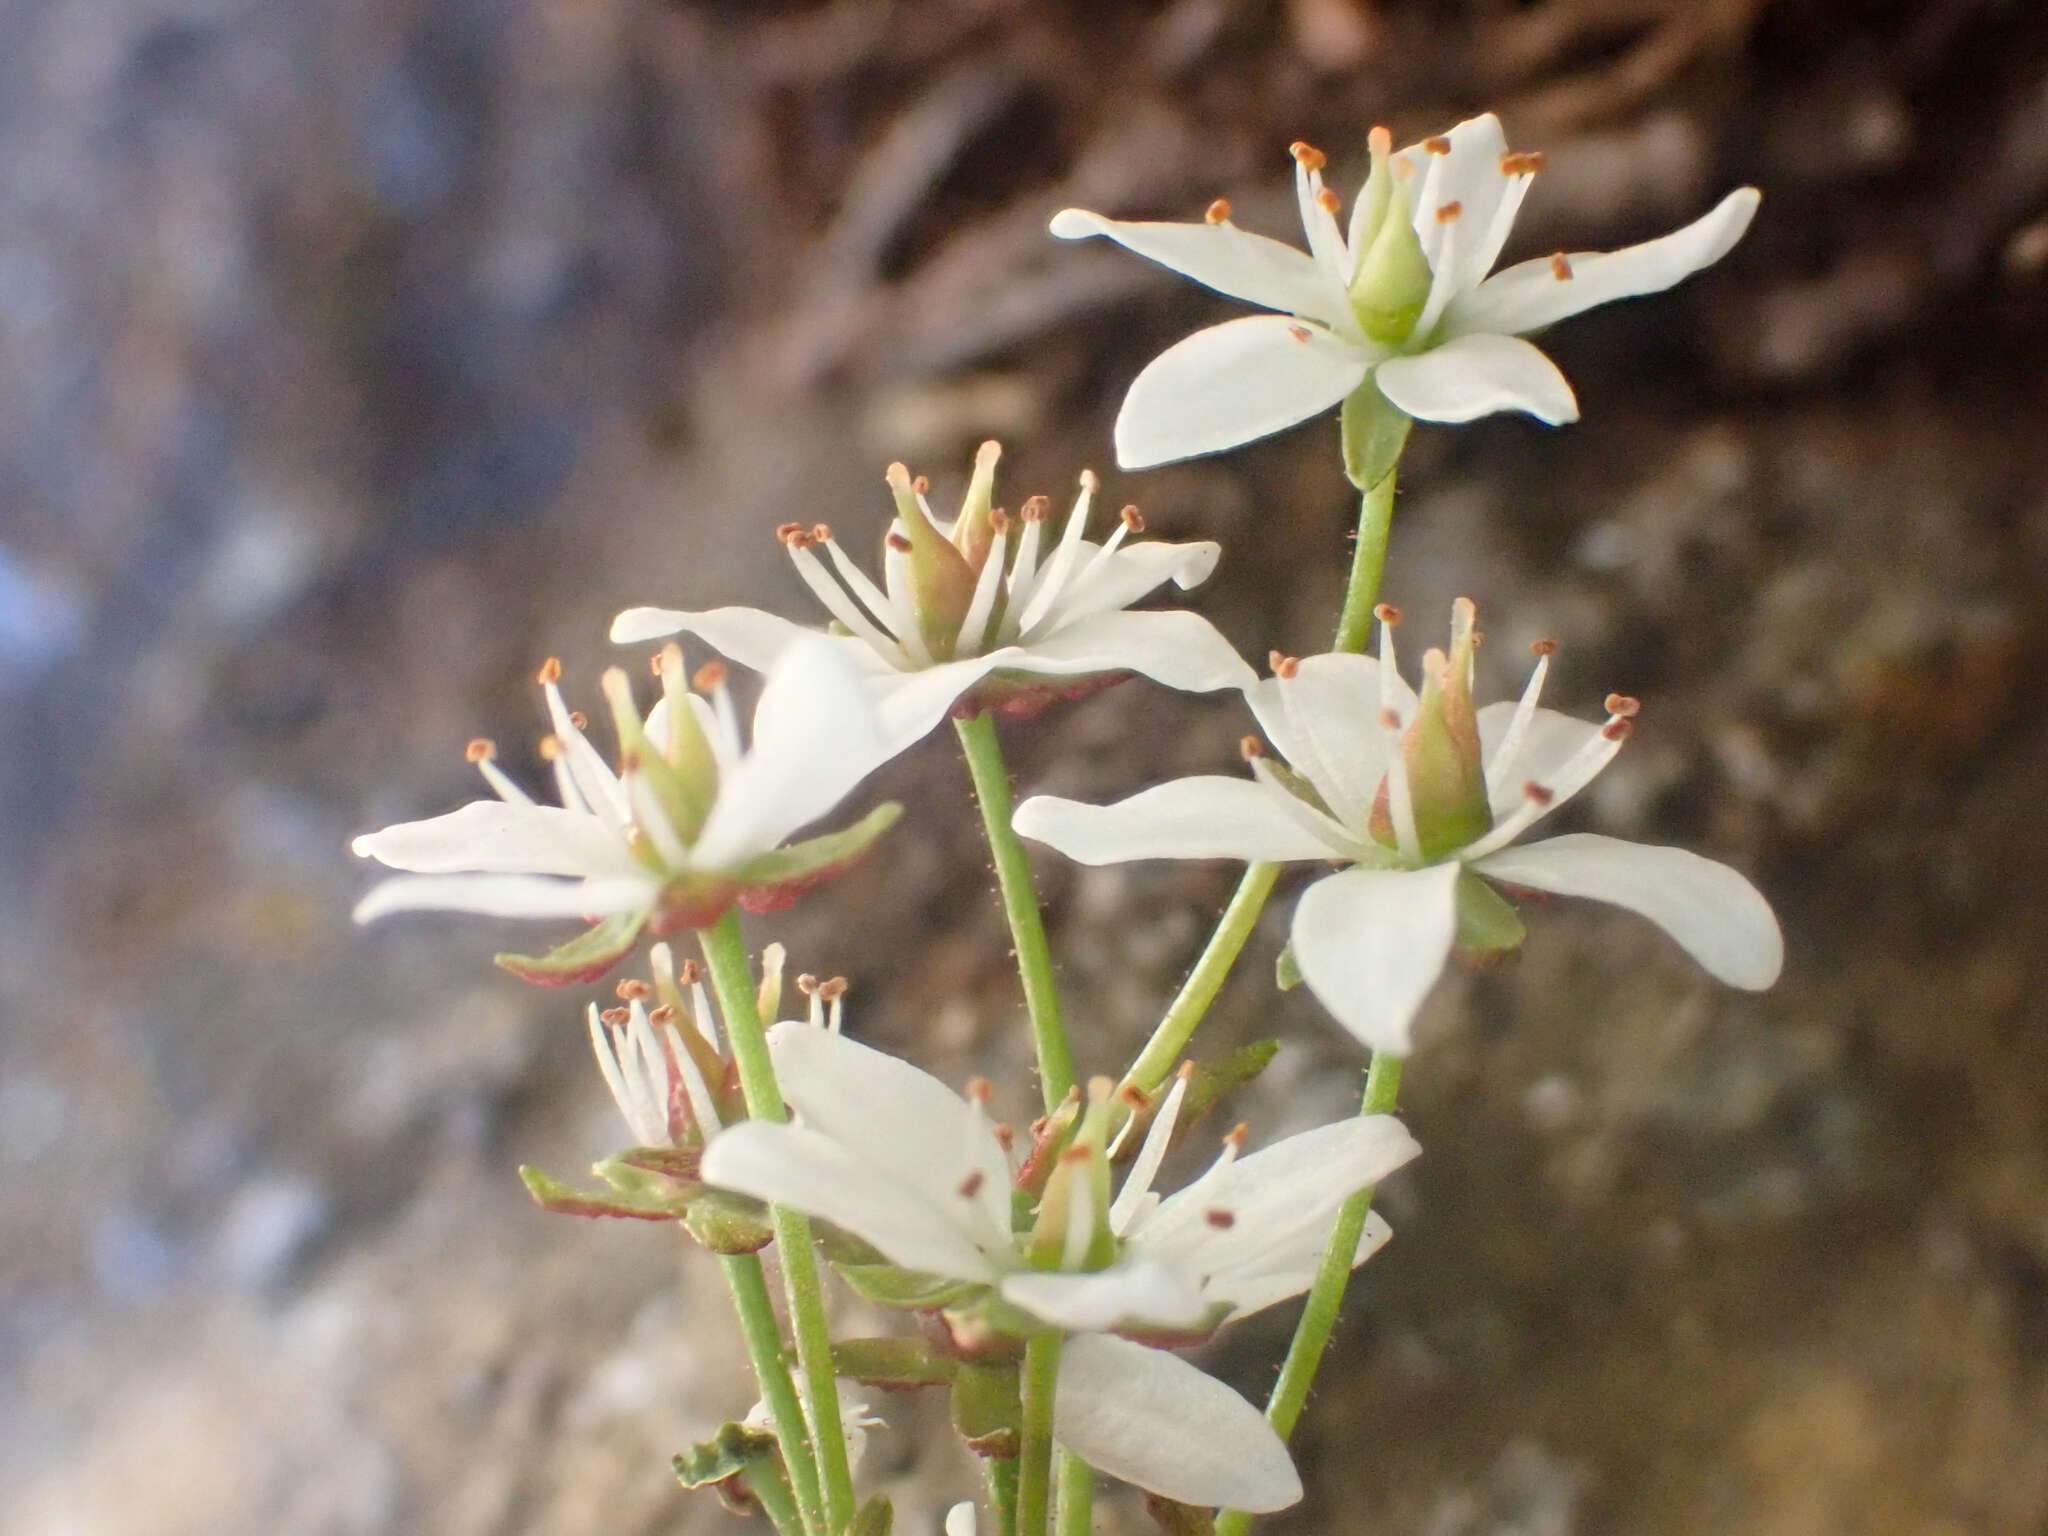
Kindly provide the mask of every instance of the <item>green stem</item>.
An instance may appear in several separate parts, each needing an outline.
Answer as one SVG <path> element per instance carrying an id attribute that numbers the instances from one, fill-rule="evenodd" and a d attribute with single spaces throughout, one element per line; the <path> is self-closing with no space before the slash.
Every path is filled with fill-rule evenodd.
<path id="1" fill-rule="evenodd" d="M 855 1511 L 852 1479 L 839 1407 L 823 1293 L 808 1216 L 786 1207 L 774 1206 L 772 1215 L 799 1364 L 804 1372 L 812 1451 L 823 1486 L 826 1530 L 840 1533 L 851 1521 Z M 750 1116 L 775 1123 L 786 1121 L 787 1113 L 774 1073 L 736 913 L 729 909 L 717 924 L 700 932 L 700 943 L 717 996 Z M 784 1459 L 793 1459 L 785 1439 Z"/>
<path id="2" fill-rule="evenodd" d="M 831 1536 L 826 1528 L 817 1471 L 808 1449 L 795 1434 L 781 1435 L 781 1426 L 801 1426 L 806 1422 L 783 1353 L 782 1340 L 760 1260 L 750 1255 L 722 1255 L 720 1259 L 764 1403 L 778 1429 L 784 1461 L 793 1482 L 800 1511 L 800 1529 L 812 1536 Z"/>
<path id="3" fill-rule="evenodd" d="M 984 1468 L 990 1510 L 995 1523 L 997 1536 L 1017 1536 L 1018 1460 L 1014 1457 L 986 1458 Z"/>
<path id="4" fill-rule="evenodd" d="M 1170 1077 L 1179 1056 L 1213 1002 L 1253 930 L 1281 869 L 1275 863 L 1248 864 L 1238 887 L 1199 959 L 1152 1035 L 1122 1080 L 1150 1096 Z"/>
<path id="5" fill-rule="evenodd" d="M 1342 1206 L 1267 1407 L 1266 1417 L 1283 1440 L 1289 1438 L 1299 1419 L 1335 1324 L 1356 1250 L 1373 1199 L 1374 1189 L 1368 1188 L 1353 1195 Z M 1396 1105 L 1403 1059 L 1384 1052 L 1375 1054 L 1368 1071 L 1360 1115 L 1391 1113 Z M 1244 1536 L 1250 1517 L 1242 1511 L 1226 1511 L 1216 1520 L 1216 1536 Z"/>
<path id="6" fill-rule="evenodd" d="M 1057 1459 L 1057 1487 L 1056 1536 L 1089 1536 L 1092 1526 L 1093 1472 L 1089 1464 L 1062 1448 Z"/>
<path id="7" fill-rule="evenodd" d="M 955 722 L 980 808 L 1013 941 L 1036 1049 L 1044 1105 L 1049 1113 L 1064 1099 L 1074 1080 L 1070 1049 L 1061 1016 L 1050 953 L 1023 845 L 1011 825 L 1013 806 L 1009 779 L 991 715 L 985 713 Z"/>
<path id="8" fill-rule="evenodd" d="M 1385 562 L 1393 509 L 1396 475 L 1392 469 L 1362 495 L 1351 570 L 1332 649 L 1339 652 L 1363 653 L 1369 639 Z"/>
<path id="9" fill-rule="evenodd" d="M 1051 1509 L 1052 1428 L 1061 1334 L 1044 1333 L 1032 1336 L 1026 1344 L 1021 1383 L 1021 1417 L 1016 1536 L 1047 1536 Z"/>
<path id="10" fill-rule="evenodd" d="M 783 1472 L 763 1465 L 758 1465 L 741 1474 L 739 1481 L 756 1502 L 781 1536 L 799 1536 L 806 1530 L 793 1497 L 789 1480 Z"/>

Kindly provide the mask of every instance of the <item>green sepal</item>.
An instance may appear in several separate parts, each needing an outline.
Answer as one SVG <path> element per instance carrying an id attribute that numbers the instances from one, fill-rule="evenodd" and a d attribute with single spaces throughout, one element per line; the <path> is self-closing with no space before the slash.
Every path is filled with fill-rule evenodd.
<path id="1" fill-rule="evenodd" d="M 954 1377 L 951 1395 L 952 1425 L 975 1454 L 987 1458 L 1006 1458 L 1018 1455 L 1020 1440 L 1020 1399 L 1018 1367 L 1014 1362 L 995 1365 L 961 1363 Z"/>
<path id="2" fill-rule="evenodd" d="M 885 1495 L 876 1494 L 861 1506 L 845 1529 L 845 1536 L 890 1536 L 893 1523 L 893 1507 Z"/>
<path id="3" fill-rule="evenodd" d="M 1186 1096 L 1181 1111 L 1181 1124 L 1191 1124 L 1207 1113 L 1226 1094 L 1255 1080 L 1270 1064 L 1281 1048 L 1280 1040 L 1269 1038 L 1247 1043 L 1219 1060 L 1193 1062 Z"/>
<path id="4" fill-rule="evenodd" d="M 630 1195 L 623 1192 L 585 1192 L 555 1180 L 534 1168 L 522 1165 L 519 1174 L 530 1195 L 541 1208 L 551 1213 L 590 1217 L 615 1217 L 643 1220 L 682 1220 L 689 1203 L 689 1196 L 671 1191 L 661 1196 Z"/>
<path id="5" fill-rule="evenodd" d="M 672 1468 L 679 1485 L 692 1490 L 724 1483 L 740 1476 L 758 1463 L 771 1462 L 776 1454 L 776 1441 L 771 1433 L 729 1420 L 720 1426 L 712 1437 L 672 1456 Z"/>
<path id="6" fill-rule="evenodd" d="M 1526 930 L 1514 907 L 1483 879 L 1469 870 L 1461 870 L 1455 889 L 1456 926 L 1453 946 L 1462 954 L 1473 956 L 1497 956 L 1519 949 L 1526 936 Z"/>
<path id="7" fill-rule="evenodd" d="M 1157 1494 L 1147 1493 L 1145 1497 L 1146 1513 L 1166 1536 L 1214 1536 L 1215 1526 L 1214 1512 L 1206 1508 L 1179 1503 Z"/>
<path id="8" fill-rule="evenodd" d="M 584 933 L 540 957 L 503 953 L 494 956 L 495 965 L 532 984 L 553 988 L 593 981 L 606 972 L 633 947 L 650 915 L 647 910 L 630 913 L 616 913 L 592 925 Z"/>
<path id="9" fill-rule="evenodd" d="M 1275 961 L 1275 983 L 1277 990 L 1284 992 L 1293 990 L 1303 979 L 1291 940 L 1283 945 Z"/>
<path id="10" fill-rule="evenodd" d="M 889 1307 L 916 1310 L 935 1310 L 951 1306 L 983 1287 L 975 1282 L 933 1275 L 888 1264 L 863 1264 L 837 1263 L 833 1267 L 853 1290 L 867 1300 Z"/>
<path id="11" fill-rule="evenodd" d="M 1344 400 L 1340 417 L 1343 454 L 1347 477 L 1360 492 L 1370 491 L 1394 471 L 1414 420 L 1385 398 L 1374 377 L 1370 376 Z"/>
<path id="12" fill-rule="evenodd" d="M 907 1390 L 950 1383 L 959 1369 L 958 1362 L 941 1353 L 922 1338 L 861 1338 L 835 1342 L 832 1347 L 835 1375 L 887 1390 Z"/>
<path id="13" fill-rule="evenodd" d="M 594 1165 L 592 1171 L 616 1191 L 630 1199 L 652 1199 L 681 1183 L 692 1189 L 698 1188 L 700 1153 L 676 1148 L 637 1148 L 604 1159 Z"/>
<path id="14" fill-rule="evenodd" d="M 706 1188 L 690 1201 L 681 1219 L 685 1228 L 701 1246 L 719 1255 L 734 1256 L 758 1252 L 774 1238 L 765 1205 L 727 1191 Z"/>
<path id="15" fill-rule="evenodd" d="M 739 904 L 750 913 L 776 910 L 795 900 L 803 891 L 846 868 L 863 856 L 874 841 L 901 816 L 902 805 L 891 801 L 876 808 L 851 826 L 775 850 L 741 865 L 730 877 L 740 885 Z"/>

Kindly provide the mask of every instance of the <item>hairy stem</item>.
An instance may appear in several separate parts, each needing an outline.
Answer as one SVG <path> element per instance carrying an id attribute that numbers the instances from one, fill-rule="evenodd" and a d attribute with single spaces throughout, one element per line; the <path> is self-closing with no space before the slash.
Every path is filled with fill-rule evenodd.
<path id="1" fill-rule="evenodd" d="M 1027 1340 L 1021 1380 L 1021 1417 L 1016 1536 L 1047 1536 L 1051 1509 L 1053 1451 L 1052 1426 L 1061 1337 L 1058 1333 L 1041 1333 Z"/>
<path id="2" fill-rule="evenodd" d="M 839 1408 L 823 1294 L 809 1220 L 800 1212 L 776 1205 L 772 1214 L 798 1360 L 804 1374 L 813 1455 L 822 1489 L 827 1533 L 842 1532 L 855 1513 L 851 1473 Z M 736 913 L 729 909 L 717 924 L 700 932 L 700 943 L 719 1003 L 751 1117 L 780 1124 L 788 1115 L 774 1073 Z M 792 1459 L 785 1439 L 784 1459 Z"/>
<path id="3" fill-rule="evenodd" d="M 1277 878 L 1280 866 L 1272 863 L 1251 863 L 1246 869 L 1238 887 L 1189 976 L 1136 1059 L 1124 1075 L 1123 1082 L 1151 1095 L 1169 1078 L 1180 1055 L 1213 1002 L 1253 930 Z"/>
<path id="4" fill-rule="evenodd" d="M 1392 468 L 1362 495 L 1351 570 L 1332 649 L 1339 652 L 1363 653 L 1370 635 L 1385 562 L 1394 501 L 1396 474 Z"/>
<path id="5" fill-rule="evenodd" d="M 784 1461 L 795 1488 L 802 1530 L 810 1536 L 831 1536 L 826 1527 L 817 1468 L 800 1429 L 806 1423 L 784 1355 L 782 1340 L 760 1260 L 756 1255 L 720 1255 L 720 1263 L 730 1290 L 762 1398 L 777 1428 Z"/>
<path id="6" fill-rule="evenodd" d="M 1017 1457 L 987 1458 L 983 1463 L 990 1510 L 995 1522 L 997 1536 L 1016 1536 L 1019 1471 Z"/>
<path id="7" fill-rule="evenodd" d="M 1049 948 L 1023 845 L 1011 825 L 1013 809 L 1009 778 L 991 714 L 954 721 L 972 779 L 997 875 L 1002 902 L 1012 936 L 1035 1045 L 1044 1105 L 1049 1113 L 1063 1100 L 1074 1081 L 1071 1053 L 1062 1019 Z"/>

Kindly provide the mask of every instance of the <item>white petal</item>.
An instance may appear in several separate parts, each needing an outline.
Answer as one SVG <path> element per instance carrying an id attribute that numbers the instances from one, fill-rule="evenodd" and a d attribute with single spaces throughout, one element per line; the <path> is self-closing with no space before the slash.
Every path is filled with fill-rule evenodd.
<path id="1" fill-rule="evenodd" d="M 428 874 L 462 872 L 570 875 L 631 875 L 637 867 L 623 843 L 593 816 L 554 807 L 496 801 L 475 801 L 441 816 L 398 824 L 355 838 L 350 846 L 358 856 L 374 858 L 395 869 Z"/>
<path id="2" fill-rule="evenodd" d="M 896 1264 L 942 1276 L 988 1282 L 999 1272 L 983 1251 L 924 1196 L 856 1157 L 835 1140 L 807 1127 L 750 1121 L 730 1127 L 713 1138 L 702 1159 L 703 1181 L 830 1221 L 868 1242 Z"/>
<path id="3" fill-rule="evenodd" d="M 1217 776 L 1197 776 L 1173 780 L 1106 807 L 1046 796 L 1029 798 L 1016 811 L 1012 826 L 1021 835 L 1046 844 L 1079 863 L 1101 865 L 1147 859 L 1238 859 L 1250 862 L 1343 857 L 1342 851 L 1315 837 L 1277 802 L 1286 793 L 1251 781 Z"/>
<path id="4" fill-rule="evenodd" d="M 756 671 L 768 671 L 788 645 L 801 638 L 816 636 L 818 632 L 762 610 L 734 606 L 704 611 L 686 611 L 644 607 L 625 610 L 614 619 L 610 632 L 611 642 L 622 645 L 636 644 L 680 632 L 695 635 L 732 660 Z"/>
<path id="5" fill-rule="evenodd" d="M 1341 1024 L 1369 1048 L 1404 1056 L 1412 1051 L 1411 1022 L 1444 966 L 1455 930 L 1455 885 L 1460 867 L 1453 863 L 1409 871 L 1347 870 L 1318 881 L 1299 897 L 1291 937 L 1304 982 Z"/>
<path id="6" fill-rule="evenodd" d="M 809 1127 L 839 1142 L 853 1155 L 952 1212 L 955 1225 L 966 1224 L 982 1246 L 1009 1246 L 1011 1169 L 984 1118 L 943 1082 L 901 1059 L 805 1022 L 784 1022 L 769 1031 L 770 1048 L 783 1096 Z"/>
<path id="7" fill-rule="evenodd" d="M 1443 136 L 1450 144 L 1449 155 L 1433 155 L 1417 144 L 1402 152 L 1424 170 L 1412 212 L 1413 227 L 1434 270 L 1444 241 L 1454 226 L 1459 233 L 1458 246 L 1470 246 L 1488 228 L 1507 185 L 1498 165 L 1507 145 L 1500 122 L 1489 112 L 1461 122 Z M 1461 208 L 1452 224 L 1437 220 L 1437 209 L 1454 202 Z"/>
<path id="8" fill-rule="evenodd" d="M 724 779 L 693 852 L 693 863 L 706 870 L 730 867 L 779 846 L 791 833 L 829 811 L 887 755 L 880 727 L 859 672 L 835 638 L 812 634 L 788 645 L 770 673 L 755 713 L 751 748 Z"/>
<path id="9" fill-rule="evenodd" d="M 1179 610 L 1117 611 L 1080 617 L 1043 639 L 1010 650 L 1004 667 L 1053 675 L 1076 675 L 1115 670 L 1135 671 L 1169 688 L 1193 692 L 1250 687 L 1257 676 L 1216 628 L 1198 614 Z"/>
<path id="10" fill-rule="evenodd" d="M 1280 1256 L 1278 1262 L 1244 1270 L 1229 1277 L 1228 1288 L 1234 1307 L 1232 1318 L 1247 1316 L 1305 1292 L 1312 1283 L 1328 1238 L 1327 1224 L 1320 1240 L 1302 1254 Z M 1368 1214 L 1353 1256 L 1352 1269 L 1359 1267 L 1391 1239 L 1393 1230 L 1375 1211 Z"/>
<path id="11" fill-rule="evenodd" d="M 1127 469 L 1143 468 L 1229 448 L 1272 434 L 1334 407 L 1355 389 L 1368 373 L 1374 357 L 1322 327 L 1280 316 L 1254 316 L 1198 331 L 1153 360 L 1130 386 L 1114 428 L 1119 465 Z"/>
<path id="12" fill-rule="evenodd" d="M 978 656 L 870 680 L 869 686 L 886 752 L 891 755 L 908 748 L 927 735 L 970 688 L 991 672 L 1013 662 L 1020 653 L 1008 648 Z"/>
<path id="13" fill-rule="evenodd" d="M 1522 410 L 1553 426 L 1578 419 L 1579 411 L 1570 386 L 1552 362 L 1534 346 L 1511 335 L 1476 334 L 1459 336 L 1416 356 L 1395 358 L 1381 365 L 1374 375 L 1383 394 L 1400 409 L 1418 419 L 1457 423 L 1505 410 Z"/>
<path id="14" fill-rule="evenodd" d="M 652 903 L 658 886 L 648 878 L 612 878 L 596 880 L 558 880 L 519 874 L 404 875 L 384 882 L 367 893 L 354 909 L 353 920 L 363 924 L 393 912 L 419 910 L 460 911 L 499 917 L 596 917 L 635 910 Z"/>
<path id="15" fill-rule="evenodd" d="M 1496 790 L 1491 795 L 1493 814 L 1497 820 L 1516 810 L 1523 802 L 1522 786 L 1530 781 L 1548 787 L 1555 783 L 1558 770 L 1601 734 L 1604 722 L 1587 722 L 1560 712 L 1538 707 L 1531 715 L 1513 764 L 1505 765 Z M 1517 708 L 1511 700 L 1482 706 L 1476 717 L 1489 784 L 1495 783 L 1495 755 Z"/>
<path id="16" fill-rule="evenodd" d="M 1104 1334 L 1084 1334 L 1069 1339 L 1062 1348 L 1055 1400 L 1054 1435 L 1058 1442 L 1101 1472 L 1180 1502 L 1266 1513 L 1298 1502 L 1302 1487 L 1283 1443 L 1256 1409 L 1230 1388 L 1172 1354 Z"/>
<path id="17" fill-rule="evenodd" d="M 1704 217 L 1664 237 L 1611 253 L 1571 253 L 1566 258 L 1568 277 L 1560 277 L 1547 256 L 1508 268 L 1452 302 L 1445 314 L 1444 334 L 1493 333 L 1522 334 L 1593 307 L 1627 297 L 1662 291 L 1724 257 L 1747 229 L 1761 198 L 1753 187 L 1735 190 Z"/>
<path id="18" fill-rule="evenodd" d="M 1080 209 L 1067 209 L 1054 216 L 1049 230 L 1060 239 L 1078 239 L 1099 234 L 1226 295 L 1288 314 L 1306 316 L 1340 328 L 1348 316 L 1342 292 L 1319 270 L 1313 258 L 1285 244 L 1224 223 L 1122 222 Z"/>
<path id="19" fill-rule="evenodd" d="M 1340 820 L 1355 831 L 1362 831 L 1388 762 L 1387 733 L 1380 725 L 1382 670 L 1374 659 L 1352 654 L 1322 654 L 1301 659 L 1292 678 L 1268 677 L 1247 690 L 1247 700 L 1275 747 L 1293 768 L 1309 777 Z"/>
<path id="20" fill-rule="evenodd" d="M 1783 937 L 1768 903 L 1747 879 L 1729 867 L 1682 849 L 1638 844 L 1595 834 L 1569 834 L 1524 847 L 1510 847 L 1474 863 L 1473 868 L 1488 877 L 1518 886 L 1613 903 L 1636 912 L 1660 926 L 1717 979 L 1745 990 L 1763 990 L 1777 980 L 1783 961 Z"/>
<path id="21" fill-rule="evenodd" d="M 1123 609 L 1171 579 L 1183 591 L 1200 584 L 1214 571 L 1221 547 L 1209 541 L 1182 543 L 1145 541 L 1096 556 L 1084 574 L 1065 584 L 1047 614 L 1031 627 L 1045 633 L 1080 614 Z"/>
<path id="22" fill-rule="evenodd" d="M 971 1502 L 963 1501 L 952 1505 L 944 1517 L 943 1530 L 945 1536 L 976 1536 L 977 1526 L 975 1506 Z"/>
<path id="23" fill-rule="evenodd" d="M 1202 1321 L 1210 1307 L 1200 1292 L 1165 1265 L 1137 1259 L 1097 1272 L 1016 1272 L 1004 1278 L 999 1288 L 1004 1298 L 1050 1325 L 1074 1332 L 1101 1332 L 1119 1326 L 1176 1329 L 1193 1327 Z"/>

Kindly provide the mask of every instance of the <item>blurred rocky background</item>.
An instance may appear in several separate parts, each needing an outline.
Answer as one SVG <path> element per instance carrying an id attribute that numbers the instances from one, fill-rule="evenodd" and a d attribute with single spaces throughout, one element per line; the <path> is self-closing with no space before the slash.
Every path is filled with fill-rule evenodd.
<path id="1" fill-rule="evenodd" d="M 589 691 L 610 612 L 630 602 L 804 601 L 768 530 L 822 516 L 862 543 L 883 525 L 882 463 L 902 456 L 950 491 L 982 436 L 1003 437 L 1009 503 L 1106 462 L 1119 390 L 1156 349 L 1232 307 L 1116 252 L 1043 237 L 1058 206 L 1189 218 L 1220 193 L 1245 225 L 1294 239 L 1285 144 L 1310 138 L 1349 188 L 1373 122 L 1416 137 L 1486 106 L 1548 158 L 1510 257 L 1658 234 L 1745 180 L 1766 189 L 1762 217 L 1729 262 L 1678 291 L 1574 321 L 1546 342 L 1579 389 L 1584 423 L 1420 430 L 1409 456 L 1387 594 L 1432 630 L 1456 592 L 1481 602 L 1490 688 L 1514 688 L 1527 639 L 1561 641 L 1556 702 L 1588 713 L 1611 687 L 1646 699 L 1642 729 L 1576 822 L 1691 845 L 1746 868 L 1778 903 L 1793 958 L 1771 995 L 1719 991 L 1643 923 L 1562 902 L 1537 910 L 1523 961 L 1439 989 L 1405 1098 L 1428 1155 L 1384 1195 L 1399 1238 L 1360 1277 L 1300 1447 L 1312 1494 L 1277 1530 L 1452 1535 L 2039 1533 L 2048 1523 L 2048 728 L 2034 686 L 2048 597 L 2048 14 L 2027 0 L 902 0 L 7 0 L 0 17 L 0 1523 L 8 1536 L 705 1532 L 726 1518 L 673 1489 L 668 1453 L 749 1404 L 714 1273 L 662 1228 L 542 1217 L 512 1175 L 523 1160 L 569 1176 L 619 1141 L 570 996 L 526 990 L 487 964 L 519 932 L 451 918 L 352 930 L 349 834 L 466 799 L 465 740 L 489 733 L 532 775 L 536 664 L 555 652 Z M 853 1028 L 1026 1103 L 1018 1005 L 961 770 L 942 734 L 880 783 L 916 809 L 858 878 L 751 935 L 789 940 L 797 967 L 851 976 Z M 1250 654 L 1316 648 L 1332 616 L 1350 507 L 1328 421 L 1231 457 L 1108 481 L 1161 531 L 1227 543 L 1205 610 Z M 1233 872 L 1166 865 L 1085 872 L 1042 868 L 1088 1066 L 1111 1067 L 1176 984 Z M 1102 796 L 1230 759 L 1239 713 L 1129 685 L 1005 734 L 1026 785 Z M 1304 996 L 1270 991 L 1271 920 L 1212 1026 L 1218 1043 L 1286 1031 L 1290 1050 L 1233 1108 L 1262 1138 L 1346 1110 L 1361 1061 Z M 919 1403 L 891 1402 L 865 1471 L 917 1534 L 972 1480 Z M 1258 1394 L 1290 1324 L 1285 1309 L 1230 1336 L 1209 1360 Z"/>

